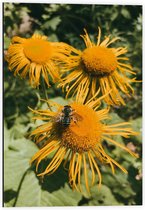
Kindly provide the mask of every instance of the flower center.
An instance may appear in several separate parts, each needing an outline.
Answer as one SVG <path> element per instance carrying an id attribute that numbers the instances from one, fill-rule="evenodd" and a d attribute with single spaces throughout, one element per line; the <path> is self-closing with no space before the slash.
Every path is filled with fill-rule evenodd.
<path id="1" fill-rule="evenodd" d="M 109 75 L 116 70 L 117 66 L 117 60 L 115 55 L 111 49 L 105 47 L 97 46 L 93 46 L 93 47 L 85 49 L 82 54 L 82 62 L 84 66 L 84 70 L 88 73 L 95 76 L 107 76 Z"/>
<path id="2" fill-rule="evenodd" d="M 95 146 L 100 140 L 100 139 L 102 132 L 102 125 L 97 118 L 95 111 L 94 111 L 90 108 L 84 105 L 76 104 L 78 103 L 74 103 L 72 104 L 71 105 L 72 109 L 74 110 L 72 114 L 72 118 L 71 122 L 69 126 L 62 129 L 63 130 L 59 129 L 59 137 L 57 138 L 61 139 L 61 141 L 62 145 L 72 150 L 72 151 L 79 152 L 79 153 L 87 151 L 95 147 Z"/>
<path id="3" fill-rule="evenodd" d="M 39 64 L 41 64 L 49 60 L 52 56 L 52 47 L 49 42 L 41 39 L 35 39 L 29 38 L 31 39 L 27 39 L 23 44 L 24 48 L 24 52 L 27 58 L 33 62 L 35 62 Z"/>

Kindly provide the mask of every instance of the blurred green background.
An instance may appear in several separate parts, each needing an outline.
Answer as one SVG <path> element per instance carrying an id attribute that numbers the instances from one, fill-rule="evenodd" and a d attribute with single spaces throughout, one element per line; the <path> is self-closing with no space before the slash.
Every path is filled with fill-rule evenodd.
<path id="1" fill-rule="evenodd" d="M 91 188 L 91 197 L 85 191 L 83 194 L 72 191 L 68 184 L 67 172 L 60 167 L 56 173 L 45 177 L 43 181 L 38 179 L 33 168 L 29 169 L 29 162 L 34 153 L 38 150 L 37 146 L 28 138 L 28 134 L 36 125 L 32 120 L 32 113 L 28 110 L 28 106 L 35 108 L 42 108 L 47 107 L 45 103 L 40 102 L 40 98 L 44 98 L 42 91 L 42 86 L 38 89 L 32 89 L 27 80 L 23 80 L 18 77 L 14 77 L 12 72 L 8 71 L 8 67 L 6 61 L 4 61 L 4 202 L 6 207 L 13 206 L 67 206 L 130 205 L 142 205 L 142 178 L 141 167 L 142 145 L 141 135 L 128 139 L 124 139 L 118 136 L 115 139 L 125 145 L 139 154 L 141 158 L 135 159 L 125 152 L 120 149 L 105 143 L 106 150 L 111 156 L 128 170 L 128 175 L 123 174 L 119 169 L 116 169 L 116 174 L 112 175 L 108 166 L 100 165 L 103 178 L 102 188 L 98 192 L 97 184 Z M 95 42 L 98 31 L 98 25 L 102 30 L 102 40 L 105 35 L 111 34 L 111 37 L 121 36 L 121 41 L 115 43 L 111 46 L 124 46 L 128 47 L 128 51 L 127 55 L 130 59 L 130 62 L 137 73 L 137 80 L 142 80 L 142 6 L 105 5 L 91 5 L 57 4 L 12 3 L 4 3 L 4 53 L 6 54 L 11 38 L 15 35 L 23 37 L 29 37 L 35 32 L 48 36 L 50 41 L 62 41 L 72 45 L 77 48 L 84 49 L 84 44 L 79 35 L 84 33 L 82 29 L 86 28 L 92 38 Z M 125 99 L 127 105 L 124 107 L 115 107 L 111 109 L 111 118 L 107 123 L 113 123 L 127 121 L 131 121 L 134 130 L 141 132 L 142 116 L 142 87 L 141 83 L 133 84 L 135 92 L 134 96 Z M 61 104 L 66 103 L 62 97 L 61 89 L 57 89 L 52 83 L 52 88 L 47 90 L 49 98 L 54 100 Z M 43 164 L 47 164 L 47 161 Z"/>

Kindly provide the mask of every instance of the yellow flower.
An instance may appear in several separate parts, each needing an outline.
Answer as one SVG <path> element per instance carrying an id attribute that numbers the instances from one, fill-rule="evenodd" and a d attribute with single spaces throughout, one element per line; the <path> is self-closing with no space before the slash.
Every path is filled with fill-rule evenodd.
<path id="1" fill-rule="evenodd" d="M 59 86 L 67 89 L 67 95 L 72 94 L 73 96 L 77 93 L 81 95 L 86 94 L 84 95 L 87 99 L 94 95 L 99 88 L 101 89 L 102 95 L 106 94 L 108 92 L 112 89 L 109 95 L 104 98 L 105 102 L 110 105 L 126 105 L 122 97 L 119 92 L 120 91 L 128 96 L 131 92 L 133 95 L 133 89 L 130 84 L 130 82 L 136 82 L 135 78 L 132 79 L 128 77 L 128 74 L 136 74 L 132 69 L 131 65 L 125 62 L 129 59 L 123 55 L 127 52 L 127 49 L 123 47 L 111 48 L 108 46 L 120 38 L 115 38 L 111 40 L 109 36 L 105 38 L 101 43 L 101 31 L 99 27 L 98 39 L 96 44 L 91 41 L 85 29 L 85 35 L 81 36 L 85 42 L 86 48 L 82 51 L 76 49 L 70 46 L 72 53 L 65 61 L 64 67 L 62 71 L 62 75 L 63 79 L 60 83 Z M 70 74 L 65 75 L 69 70 Z"/>
<path id="2" fill-rule="evenodd" d="M 47 37 L 36 34 L 34 34 L 31 38 L 27 38 L 13 37 L 12 42 L 8 49 L 7 61 L 8 61 L 10 71 L 14 70 L 14 75 L 18 74 L 23 78 L 25 78 L 27 74 L 29 74 L 29 78 L 30 84 L 34 87 L 36 87 L 40 85 L 40 81 L 41 73 L 47 85 L 49 86 L 49 82 L 48 75 L 52 78 L 53 82 L 57 81 L 58 80 L 60 76 L 59 75 L 58 68 L 55 63 L 55 61 L 59 60 L 59 62 L 62 58 L 64 59 L 67 49 L 66 44 L 62 43 L 55 42 L 51 42 L 47 41 Z"/>
<path id="3" fill-rule="evenodd" d="M 54 156 L 44 171 L 40 172 L 37 176 L 43 176 L 47 174 L 51 174 L 55 172 L 63 161 L 64 160 L 63 167 L 68 170 L 69 182 L 72 188 L 82 192 L 82 170 L 84 174 L 85 184 L 88 193 L 90 185 L 93 185 L 96 179 L 96 171 L 98 175 L 98 182 L 100 187 L 101 185 L 102 177 L 101 172 L 98 166 L 98 163 L 106 164 L 110 165 L 114 175 L 115 170 L 115 166 L 119 167 L 123 172 L 127 173 L 126 169 L 124 168 L 106 153 L 101 142 L 106 141 L 119 147 L 128 152 L 133 156 L 137 157 L 137 155 L 128 149 L 128 148 L 112 139 L 113 136 L 119 135 L 125 138 L 128 138 L 132 135 L 136 135 L 138 134 L 128 127 L 130 123 L 126 122 L 111 125 L 107 125 L 101 121 L 103 121 L 108 118 L 108 109 L 96 110 L 99 106 L 100 99 L 96 100 L 90 99 L 86 104 L 82 104 L 82 100 L 80 101 L 70 103 L 69 105 L 63 106 L 56 104 L 56 111 L 44 110 L 31 110 L 38 115 L 34 117 L 34 119 L 43 120 L 47 122 L 41 125 L 32 131 L 31 135 L 37 144 L 43 144 L 42 148 L 31 158 L 31 163 L 35 162 L 37 171 L 41 161 L 48 157 L 51 153 L 55 152 Z M 91 171 L 92 180 L 88 180 L 88 171 Z"/>

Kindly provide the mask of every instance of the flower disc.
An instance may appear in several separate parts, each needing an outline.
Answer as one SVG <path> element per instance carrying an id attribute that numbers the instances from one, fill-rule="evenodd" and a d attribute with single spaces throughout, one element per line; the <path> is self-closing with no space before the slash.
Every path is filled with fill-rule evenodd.
<path id="1" fill-rule="evenodd" d="M 24 52 L 27 58 L 33 62 L 35 62 L 40 64 L 45 62 L 49 60 L 52 56 L 52 48 L 48 41 L 41 39 L 30 39 L 32 38 L 28 39 L 24 42 Z"/>
<path id="2" fill-rule="evenodd" d="M 91 74 L 92 75 L 102 76 L 106 76 L 110 74 L 116 70 L 117 66 L 117 60 L 115 55 L 111 49 L 104 47 L 98 46 L 94 46 L 90 48 L 87 48 L 83 51 L 82 56 L 82 61 L 85 67 L 85 70 L 86 72 Z"/>
<path id="3" fill-rule="evenodd" d="M 102 126 L 103 126 L 99 121 L 95 112 L 95 111 L 84 105 L 76 104 L 78 103 L 74 103 L 70 105 L 73 109 L 74 110 L 72 118 L 71 124 L 61 132 L 61 141 L 63 145 L 67 147 L 72 149 L 72 150 L 80 153 L 86 151 L 87 151 L 95 146 L 100 140 L 100 139 L 102 132 Z"/>

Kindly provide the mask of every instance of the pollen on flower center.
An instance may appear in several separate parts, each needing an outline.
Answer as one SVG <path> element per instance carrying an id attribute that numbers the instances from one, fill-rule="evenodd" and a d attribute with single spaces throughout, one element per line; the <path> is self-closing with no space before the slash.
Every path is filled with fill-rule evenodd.
<path id="1" fill-rule="evenodd" d="M 28 39 L 23 43 L 25 56 L 30 60 L 33 62 L 35 62 L 39 64 L 43 63 L 47 61 L 51 58 L 52 54 L 52 47 L 46 40 L 38 39 L 30 39 L 32 38 Z"/>
<path id="2" fill-rule="evenodd" d="M 88 107 L 84 105 L 76 104 L 78 103 L 74 103 L 70 106 L 74 109 L 73 118 L 69 126 L 63 129 L 59 132 L 59 139 L 61 139 L 61 141 L 62 145 L 72 150 L 72 151 L 79 152 L 79 153 L 87 151 L 93 148 L 100 140 L 100 139 L 102 132 L 102 125 L 97 118 L 96 114 L 93 110 Z"/>
<path id="3" fill-rule="evenodd" d="M 93 47 L 85 49 L 82 54 L 81 58 L 84 65 L 84 70 L 92 75 L 99 76 L 107 76 L 116 70 L 117 66 L 117 60 L 115 55 L 111 49 L 105 47 L 99 46 L 93 46 Z"/>

